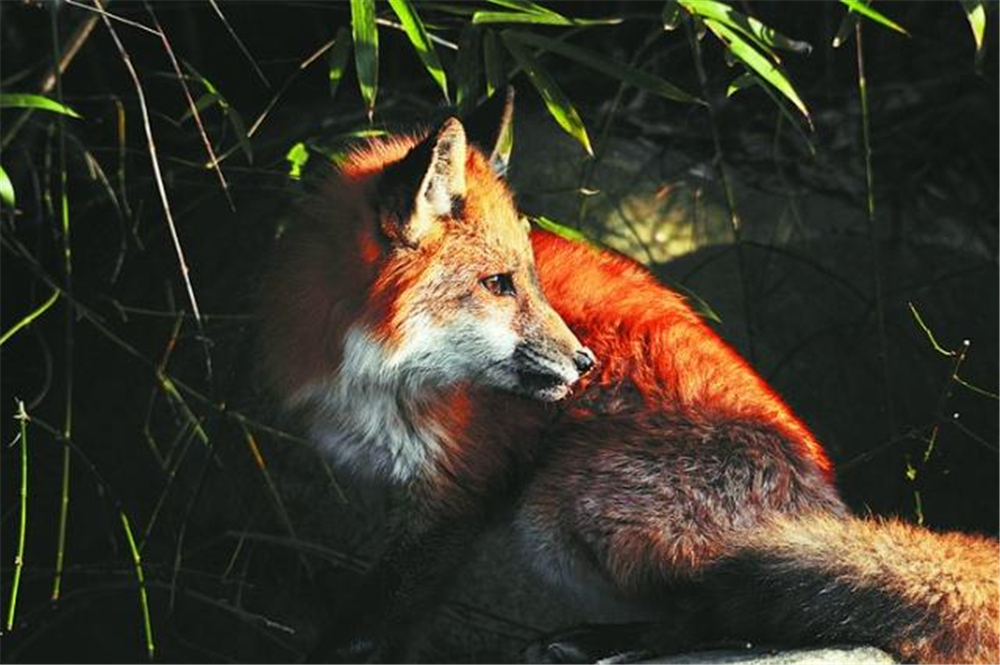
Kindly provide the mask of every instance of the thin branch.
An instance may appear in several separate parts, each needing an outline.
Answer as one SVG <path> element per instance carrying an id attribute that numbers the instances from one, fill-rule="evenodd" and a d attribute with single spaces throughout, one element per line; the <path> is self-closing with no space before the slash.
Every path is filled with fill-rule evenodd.
<path id="1" fill-rule="evenodd" d="M 185 96 L 187 102 L 199 131 L 205 149 L 209 156 L 208 166 L 216 172 L 225 196 L 231 210 L 235 212 L 235 205 L 231 197 L 229 187 L 206 131 L 197 106 L 188 86 L 172 47 L 149 2 L 144 2 L 145 6 L 156 27 L 159 32 L 161 41 L 174 69 Z"/>
<path id="2" fill-rule="evenodd" d="M 199 336 L 203 337 L 203 327 L 199 307 L 190 277 L 188 267 L 176 228 L 161 171 L 143 88 L 140 80 L 129 55 L 101 4 L 102 0 L 93 0 L 95 4 L 102 12 L 102 18 L 110 34 L 133 81 L 137 94 L 152 167 L 157 188 L 187 293 L 199 330 Z M 211 362 L 206 342 L 205 349 L 207 368 L 211 376 Z M 161 37 L 163 33 L 154 33 Z"/>

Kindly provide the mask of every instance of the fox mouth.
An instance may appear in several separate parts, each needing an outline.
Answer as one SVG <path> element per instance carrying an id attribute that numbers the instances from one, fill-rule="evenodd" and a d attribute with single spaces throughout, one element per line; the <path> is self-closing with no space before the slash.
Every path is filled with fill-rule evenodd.
<path id="1" fill-rule="evenodd" d="M 574 381 L 567 381 L 565 377 L 551 372 L 533 368 L 534 369 L 522 369 L 517 372 L 518 382 L 517 390 L 526 396 L 544 401 L 556 401 L 566 396 L 569 392 Z"/>
<path id="2" fill-rule="evenodd" d="M 579 378 L 579 374 L 573 369 L 564 367 L 545 353 L 527 346 L 520 346 L 515 353 L 517 383 L 515 390 L 524 396 L 543 401 L 556 401 L 565 397 Z"/>

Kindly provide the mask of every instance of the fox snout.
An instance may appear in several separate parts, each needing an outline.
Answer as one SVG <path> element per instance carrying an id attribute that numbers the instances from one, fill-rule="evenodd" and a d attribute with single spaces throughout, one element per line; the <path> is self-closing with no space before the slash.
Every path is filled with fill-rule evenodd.
<path id="1" fill-rule="evenodd" d="M 545 345 L 525 342 L 517 346 L 514 356 L 517 368 L 518 390 L 527 396 L 544 401 L 556 401 L 566 396 L 581 377 L 591 371 L 596 364 L 596 359 L 591 351 L 577 342 L 574 349 L 567 353 Z"/>

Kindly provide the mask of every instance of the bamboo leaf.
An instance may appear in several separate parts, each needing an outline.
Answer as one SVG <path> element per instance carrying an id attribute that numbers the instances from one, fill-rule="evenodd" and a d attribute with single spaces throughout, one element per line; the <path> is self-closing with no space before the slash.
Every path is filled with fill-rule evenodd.
<path id="1" fill-rule="evenodd" d="M 984 39 L 986 21 L 986 10 L 984 0 L 961 0 L 961 3 L 972 31 L 976 47 L 977 58 L 981 56 Z"/>
<path id="2" fill-rule="evenodd" d="M 595 70 L 667 99 L 684 102 L 698 102 L 698 99 L 659 77 L 617 61 L 611 60 L 595 53 L 560 40 L 553 39 L 536 34 L 521 31 L 507 30 L 503 35 L 505 40 L 512 39 L 520 43 L 549 51 L 568 58 Z"/>
<path id="3" fill-rule="evenodd" d="M 847 6 L 850 10 L 899 33 L 909 36 L 909 33 L 901 26 L 863 2 L 859 0 L 839 0 L 843 5 Z"/>
<path id="4" fill-rule="evenodd" d="M 71 108 L 59 102 L 40 95 L 23 93 L 0 93 L 0 108 L 28 108 L 47 111 L 64 115 L 76 118 L 81 118 L 81 116 Z"/>
<path id="5" fill-rule="evenodd" d="M 533 2 L 526 0 L 486 0 L 492 4 L 521 12 L 542 15 L 561 16 L 557 12 Z"/>
<path id="6" fill-rule="evenodd" d="M 596 246 L 596 244 L 589 237 L 579 230 L 557 222 L 545 216 L 531 216 L 530 221 L 542 229 L 549 232 L 571 241 Z"/>
<path id="7" fill-rule="evenodd" d="M 810 116 L 807 108 L 782 70 L 750 45 L 737 33 L 725 25 L 712 19 L 704 19 L 705 26 L 722 40 L 733 54 L 747 66 L 790 100 L 809 121 Z"/>
<path id="8" fill-rule="evenodd" d="M 352 27 L 355 61 L 360 91 L 367 108 L 369 120 L 373 117 L 378 88 L 378 35 L 376 23 L 375 0 L 351 0 Z"/>
<path id="9" fill-rule="evenodd" d="M 252 149 L 245 125 L 241 116 L 236 109 L 232 107 L 227 107 L 226 114 L 228 119 L 233 129 L 240 147 L 246 156 L 249 163 L 253 164 L 253 156 Z"/>
<path id="10" fill-rule="evenodd" d="M 614 25 L 622 22 L 622 18 L 616 17 L 593 19 L 570 18 L 554 13 L 502 12 L 477 11 L 473 16 L 472 23 L 477 24 L 504 23 L 534 24 L 539 25 L 573 25 L 577 26 L 596 25 Z"/>
<path id="11" fill-rule="evenodd" d="M 680 6 L 677 0 L 667 0 L 661 11 L 661 19 L 665 31 L 672 31 L 676 29 L 681 17 L 680 10 Z"/>
<path id="12" fill-rule="evenodd" d="M 351 41 L 347 27 L 341 27 L 338 32 L 335 38 L 335 42 L 328 55 L 328 66 L 329 88 L 331 99 L 335 97 L 337 91 L 340 83 L 346 70 L 347 62 L 351 48 Z"/>
<path id="13" fill-rule="evenodd" d="M 0 165 L 0 200 L 6 205 L 13 209 L 16 205 L 15 191 L 12 182 L 4 169 Z"/>
<path id="14" fill-rule="evenodd" d="M 215 104 L 225 105 L 224 99 L 217 92 L 209 92 L 204 94 L 195 102 L 194 106 L 197 110 L 200 113 L 209 107 Z M 182 124 L 193 116 L 193 111 L 189 106 L 177 122 Z"/>
<path id="15" fill-rule="evenodd" d="M 855 23 L 859 20 L 859 16 L 851 12 L 847 12 L 844 16 L 840 24 L 832 42 L 832 46 L 835 50 L 849 41 L 854 32 Z"/>
<path id="16" fill-rule="evenodd" d="M 495 91 L 503 87 L 505 83 L 502 55 L 498 45 L 495 32 L 491 30 L 487 30 L 483 38 L 483 44 L 486 86 L 487 90 L 487 96 L 491 97 Z"/>
<path id="17" fill-rule="evenodd" d="M 738 92 L 747 88 L 757 83 L 757 78 L 752 74 L 748 72 L 744 72 L 730 83 L 731 84 L 727 87 L 726 96 L 730 97 Z"/>
<path id="18" fill-rule="evenodd" d="M 770 49 L 775 48 L 802 54 L 809 54 L 813 47 L 807 42 L 792 39 L 776 31 L 754 18 L 741 13 L 724 3 L 713 0 L 678 0 L 680 5 L 688 12 L 706 19 L 712 19 L 740 33 L 752 41 L 755 46 L 770 53 Z"/>
<path id="19" fill-rule="evenodd" d="M 390 5 L 401 22 L 410 41 L 428 72 L 441 88 L 447 102 L 450 103 L 446 74 L 443 68 L 426 30 L 415 9 L 408 0 L 389 0 Z"/>
<path id="20" fill-rule="evenodd" d="M 455 98 L 456 104 L 463 111 L 474 105 L 478 94 L 480 71 L 479 46 L 481 29 L 471 24 L 466 24 L 460 32 L 456 75 L 456 89 Z"/>
<path id="21" fill-rule="evenodd" d="M 532 84 L 542 97 L 551 115 L 562 128 L 579 141 L 589 155 L 594 156 L 588 135 L 581 119 L 570 101 L 544 68 L 542 68 L 530 51 L 515 38 L 511 38 L 505 31 L 501 36 L 507 49 L 527 75 Z"/>

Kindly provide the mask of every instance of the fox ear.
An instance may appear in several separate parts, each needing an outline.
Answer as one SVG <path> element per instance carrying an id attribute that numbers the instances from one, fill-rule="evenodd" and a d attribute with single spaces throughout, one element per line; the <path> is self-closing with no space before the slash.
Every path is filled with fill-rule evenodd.
<path id="1" fill-rule="evenodd" d="M 466 133 L 460 121 L 455 118 L 448 118 L 439 129 L 418 145 L 400 162 L 386 170 L 383 207 L 391 212 L 383 220 L 383 229 L 388 236 L 408 246 L 415 247 L 440 218 L 452 214 L 455 204 L 464 198 L 466 190 L 465 168 L 467 153 Z"/>
<path id="2" fill-rule="evenodd" d="M 490 163 L 494 171 L 502 177 L 506 175 L 513 146 L 513 110 L 515 91 L 513 86 L 508 85 L 504 95 L 495 94 L 467 117 L 466 124 L 470 140 L 488 154 Z"/>

